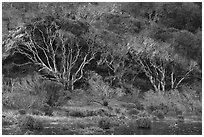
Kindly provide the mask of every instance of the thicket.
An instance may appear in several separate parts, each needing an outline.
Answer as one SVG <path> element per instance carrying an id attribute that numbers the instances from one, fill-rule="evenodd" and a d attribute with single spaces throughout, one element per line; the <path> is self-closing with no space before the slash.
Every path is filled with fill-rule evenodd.
<path id="1" fill-rule="evenodd" d="M 201 96 L 202 92 L 201 88 L 202 74 L 202 40 L 201 36 L 202 32 L 202 7 L 197 3 L 87 3 L 20 3 L 4 2 L 2 6 L 3 10 L 3 17 L 2 15 L 3 27 L 2 59 L 3 65 L 3 106 L 11 108 L 43 108 L 45 103 L 52 107 L 62 105 L 71 98 L 83 96 L 82 100 L 88 103 L 97 102 L 107 107 L 110 100 L 116 98 L 130 103 L 140 104 L 138 108 L 144 107 L 152 112 L 160 109 L 164 113 L 173 109 L 177 109 L 187 113 L 190 110 L 196 113 L 201 112 Z"/>

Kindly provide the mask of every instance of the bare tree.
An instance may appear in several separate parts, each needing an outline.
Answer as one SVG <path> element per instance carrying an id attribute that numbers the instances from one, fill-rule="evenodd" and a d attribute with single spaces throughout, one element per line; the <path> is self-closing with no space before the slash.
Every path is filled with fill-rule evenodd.
<path id="1" fill-rule="evenodd" d="M 166 89 L 165 88 L 167 83 L 167 79 L 169 78 L 171 79 L 171 89 L 175 89 L 179 87 L 179 86 L 183 81 L 185 79 L 189 76 L 192 71 L 196 69 L 197 63 L 194 61 L 190 61 L 181 57 L 177 54 L 174 51 L 170 44 L 167 43 L 157 42 L 150 38 L 143 38 L 143 40 L 141 41 L 137 39 L 133 39 L 133 44 L 129 44 L 129 49 L 131 53 L 136 61 L 141 67 L 142 70 L 148 78 L 154 88 L 155 91 L 163 91 L 163 93 Z M 179 65 L 186 65 L 187 63 L 187 66 L 182 73 L 184 75 L 179 75 L 175 73 L 175 64 Z M 171 69 L 167 69 L 170 67 L 171 65 Z M 170 77 L 169 76 L 169 71 L 170 73 Z"/>
<path id="2" fill-rule="evenodd" d="M 17 65 L 22 66 L 28 63 L 32 63 L 35 65 L 39 66 L 39 72 L 42 72 L 44 77 L 62 83 L 66 89 L 73 90 L 74 88 L 73 86 L 75 82 L 79 81 L 83 76 L 84 67 L 92 60 L 93 60 L 97 51 L 93 48 L 94 42 L 92 41 L 86 35 L 86 39 L 82 46 L 80 39 L 68 31 L 60 29 L 58 25 L 54 21 L 47 25 L 42 23 L 38 23 L 28 26 L 20 28 L 21 33 L 17 32 L 16 31 L 17 35 L 13 35 L 11 39 L 7 40 L 6 44 L 10 46 L 14 54 L 19 53 L 27 57 L 30 61 L 23 64 L 19 64 Z"/>

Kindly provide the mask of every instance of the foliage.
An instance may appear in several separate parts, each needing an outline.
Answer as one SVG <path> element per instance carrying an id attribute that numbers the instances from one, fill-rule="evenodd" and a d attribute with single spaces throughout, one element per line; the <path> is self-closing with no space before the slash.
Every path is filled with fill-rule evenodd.
<path id="1" fill-rule="evenodd" d="M 3 2 L 2 5 L 2 41 L 2 67 L 3 77 L 2 100 L 3 108 L 16 109 L 23 113 L 22 118 L 19 122 L 20 128 L 28 130 L 39 130 L 43 129 L 43 123 L 35 119 L 36 115 L 42 115 L 42 112 L 49 116 L 53 115 L 54 108 L 64 106 L 74 106 L 97 105 L 95 103 L 102 105 L 102 109 L 92 110 L 86 110 L 74 109 L 65 111 L 67 116 L 78 117 L 86 119 L 104 117 L 97 121 L 98 128 L 85 128 L 87 126 L 78 124 L 78 128 L 84 128 L 84 133 L 87 134 L 101 133 L 104 129 L 109 129 L 114 125 L 120 125 L 119 119 L 126 120 L 128 113 L 133 120 L 137 119 L 138 128 L 151 128 L 151 120 L 163 119 L 164 116 L 173 114 L 178 116 L 178 120 L 182 121 L 185 114 L 202 115 L 202 109 L 202 24 L 202 3 L 190 3 L 182 2 L 176 3 L 130 2 L 125 2 L 121 3 L 117 2 L 105 3 L 79 2 L 75 3 L 69 2 L 59 2 L 55 3 L 39 2 L 34 3 Z M 12 124 L 9 122 L 15 121 L 15 116 L 3 117 L 4 124 Z M 25 114 L 21 109 L 25 110 L 35 116 L 31 117 Z M 34 134 L 34 131 L 27 131 L 26 134 Z M 46 117 L 51 119 L 56 117 Z"/>
<path id="2" fill-rule="evenodd" d="M 152 123 L 150 118 L 148 117 L 138 117 L 140 118 L 136 119 L 137 128 L 151 128 L 152 127 Z"/>
<path id="3" fill-rule="evenodd" d="M 158 8 L 157 12 L 161 15 L 159 22 L 160 22 L 166 26 L 169 27 L 173 27 L 177 29 L 184 30 L 182 29 L 188 30 L 192 32 L 194 32 L 199 28 L 201 28 L 201 24 L 202 16 L 201 10 L 198 5 L 197 5 L 193 3 L 162 3 Z"/>
<path id="4" fill-rule="evenodd" d="M 22 109 L 21 109 L 18 111 L 20 115 L 25 115 L 26 114 L 26 110 Z"/>
<path id="5" fill-rule="evenodd" d="M 127 112 L 131 117 L 131 115 L 135 115 L 139 114 L 140 111 L 134 108 L 132 109 L 131 109 Z"/>
<path id="6" fill-rule="evenodd" d="M 103 135 L 104 131 L 102 128 L 97 127 L 93 126 L 94 127 L 87 127 L 83 129 L 82 128 L 81 134 L 86 135 Z"/>
<path id="7" fill-rule="evenodd" d="M 150 115 L 145 111 L 141 111 L 136 115 L 139 117 L 149 117 Z"/>
<path id="8" fill-rule="evenodd" d="M 110 123 L 109 119 L 105 118 L 101 118 L 98 122 L 98 126 L 103 129 L 109 129 L 111 127 L 111 123 Z"/>
<path id="9" fill-rule="evenodd" d="M 96 99 L 98 101 L 107 101 L 107 100 L 112 98 L 113 96 L 114 98 L 114 93 L 115 93 L 114 89 L 109 86 L 109 84 L 104 82 L 102 78 L 103 77 L 94 72 L 93 71 L 90 75 L 90 77 L 88 81 L 91 92 L 92 96 L 93 94 L 93 99 Z"/>
<path id="10" fill-rule="evenodd" d="M 172 91 L 172 90 L 165 93 L 160 93 L 162 92 L 157 93 L 150 91 L 146 93 L 145 94 L 144 101 L 143 103 L 145 107 L 150 113 L 154 111 L 161 111 L 165 114 L 167 114 L 170 112 L 174 112 L 174 114 L 179 115 L 183 113 L 188 113 L 192 114 L 195 113 L 199 113 L 201 107 L 201 102 L 197 99 L 195 99 L 199 97 L 198 96 L 195 91 L 191 90 L 186 87 L 184 88 L 182 93 L 177 90 Z"/>
<path id="11" fill-rule="evenodd" d="M 164 119 L 164 113 L 160 110 L 156 110 L 152 112 L 152 116 L 153 115 L 160 119 Z"/>
<path id="12" fill-rule="evenodd" d="M 177 118 L 178 122 L 181 123 L 179 122 L 184 122 L 184 116 L 182 115 L 178 115 Z"/>
<path id="13" fill-rule="evenodd" d="M 71 110 L 68 114 L 69 116 L 76 117 L 84 117 L 85 115 L 83 114 L 86 114 L 82 111 L 78 110 Z"/>
<path id="14" fill-rule="evenodd" d="M 21 117 L 20 116 L 18 123 L 18 125 L 22 131 L 31 130 L 29 131 L 38 130 L 39 131 L 43 129 L 43 126 L 41 121 L 37 121 L 39 120 L 33 118 L 33 117 L 26 115 Z"/>
<path id="15" fill-rule="evenodd" d="M 53 108 L 47 104 L 44 104 L 42 110 L 43 108 L 43 110 L 45 113 L 45 115 L 52 116 L 53 116 Z"/>
<path id="16" fill-rule="evenodd" d="M 11 46 L 10 52 L 14 54 L 19 54 L 29 60 L 22 63 L 22 64 L 18 62 L 18 66 L 22 66 L 29 63 L 39 66 L 38 72 L 39 70 L 45 77 L 61 83 L 65 86 L 65 89 L 69 88 L 73 91 L 73 85 L 76 81 L 80 80 L 83 76 L 83 70 L 84 66 L 90 62 L 94 57 L 96 53 L 93 49 L 93 42 L 88 39 L 88 41 L 81 39 L 78 38 L 78 34 L 79 35 L 85 34 L 87 30 L 82 22 L 76 21 L 63 20 L 60 22 L 55 21 L 52 17 L 47 17 L 45 20 L 48 26 L 45 25 L 43 20 L 20 28 L 15 36 L 14 36 L 9 41 L 7 38 L 6 44 Z M 82 46 L 82 40 L 84 41 Z M 50 31 L 45 31 L 48 29 Z"/>
<path id="17" fill-rule="evenodd" d="M 2 114 L 2 126 L 11 125 L 16 124 L 18 121 L 18 115 L 15 114 L 17 113 L 7 111 L 6 113 L 5 110 Z"/>

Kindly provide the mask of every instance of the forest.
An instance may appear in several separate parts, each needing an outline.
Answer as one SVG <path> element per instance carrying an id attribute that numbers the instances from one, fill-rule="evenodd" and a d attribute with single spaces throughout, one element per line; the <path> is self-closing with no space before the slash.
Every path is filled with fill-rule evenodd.
<path id="1" fill-rule="evenodd" d="M 168 134 L 202 134 L 202 2 L 197 2 L 2 2 L 2 134 L 7 135 L 78 135 L 99 135 Z"/>

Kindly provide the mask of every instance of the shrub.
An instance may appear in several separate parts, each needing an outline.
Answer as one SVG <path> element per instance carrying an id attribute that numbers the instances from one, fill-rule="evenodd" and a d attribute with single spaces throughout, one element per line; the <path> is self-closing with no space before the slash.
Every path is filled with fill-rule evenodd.
<path id="1" fill-rule="evenodd" d="M 134 119 L 138 119 L 140 117 L 137 115 L 132 115 L 131 118 Z"/>
<path id="2" fill-rule="evenodd" d="M 75 117 L 85 117 L 85 113 L 79 110 L 70 110 L 71 111 L 67 114 L 70 116 Z"/>
<path id="3" fill-rule="evenodd" d="M 139 117 L 149 117 L 150 115 L 145 111 L 141 111 L 136 115 Z"/>
<path id="4" fill-rule="evenodd" d="M 45 115 L 52 116 L 53 116 L 53 111 L 52 106 L 51 108 L 48 104 L 44 104 L 43 110 L 45 113 Z"/>
<path id="5" fill-rule="evenodd" d="M 116 107 L 115 109 L 114 109 L 116 114 L 117 114 L 121 113 L 121 109 Z"/>
<path id="6" fill-rule="evenodd" d="M 140 128 L 151 128 L 152 127 L 152 123 L 150 118 L 148 117 L 138 117 L 140 118 L 136 119 L 137 127 Z"/>
<path id="7" fill-rule="evenodd" d="M 197 96 L 196 91 L 193 90 L 186 86 L 182 86 L 180 90 L 181 91 L 175 90 L 166 91 L 166 93 L 149 91 L 145 93 L 144 99 L 142 102 L 142 104 L 144 104 L 146 110 L 150 113 L 154 112 L 152 111 L 160 110 L 165 114 L 172 112 L 176 115 L 179 115 L 185 113 L 192 113 L 190 114 L 197 112 L 195 111 L 201 109 L 201 102 Z"/>
<path id="8" fill-rule="evenodd" d="M 35 120 L 33 124 L 33 129 L 38 131 L 42 131 L 44 128 L 42 122 L 38 120 Z"/>
<path id="9" fill-rule="evenodd" d="M 151 90 L 147 92 L 146 92 L 144 97 L 144 101 L 142 103 L 145 107 L 145 108 L 149 113 L 153 113 L 152 112 L 157 110 L 161 108 L 162 107 L 167 105 L 168 107 L 167 103 L 168 105 L 168 98 L 165 97 L 163 93 L 159 92 L 154 93 L 156 92 L 153 91 Z"/>
<path id="10" fill-rule="evenodd" d="M 153 115 L 159 118 L 160 119 L 164 119 L 164 113 L 160 110 L 155 110 L 157 111 L 153 111 L 152 114 Z"/>
<path id="11" fill-rule="evenodd" d="M 35 115 L 41 115 L 42 117 L 43 113 L 41 111 L 37 110 L 32 110 L 32 114 Z"/>
<path id="12" fill-rule="evenodd" d="M 120 103 L 121 107 L 123 107 L 127 109 L 131 109 L 136 108 L 136 105 L 133 103 L 121 103 L 121 105 Z"/>
<path id="13" fill-rule="evenodd" d="M 21 109 L 18 111 L 20 115 L 22 115 L 26 114 L 26 110 L 25 109 Z"/>
<path id="14" fill-rule="evenodd" d="M 112 111 L 114 109 L 110 106 L 108 106 L 108 110 Z"/>
<path id="15" fill-rule="evenodd" d="M 99 114 L 97 113 L 99 112 L 95 111 L 86 110 L 85 115 L 86 117 L 93 116 L 97 116 Z"/>
<path id="16" fill-rule="evenodd" d="M 23 115 L 25 116 L 20 117 L 18 121 L 18 126 L 21 130 L 22 131 L 27 131 L 27 130 L 31 131 L 38 130 L 36 131 L 41 131 L 43 129 L 43 125 L 41 121 L 38 120 L 33 118 L 34 117 L 27 115 Z"/>
<path id="17" fill-rule="evenodd" d="M 184 116 L 182 115 L 178 115 L 177 118 L 178 122 L 184 122 Z"/>
<path id="18" fill-rule="evenodd" d="M 80 133 L 80 134 L 85 135 L 100 135 L 104 133 L 104 130 L 102 128 L 96 127 L 89 127 L 82 129 Z"/>
<path id="19" fill-rule="evenodd" d="M 27 115 L 20 117 L 20 118 L 18 122 L 18 125 L 22 131 L 28 130 L 33 131 L 33 124 L 35 121 L 33 117 Z"/>
<path id="20" fill-rule="evenodd" d="M 1 112 L 3 113 L 2 116 L 2 126 L 7 125 L 12 125 L 18 123 L 18 118 L 17 120 L 18 115 L 15 113 L 9 111 L 7 112 Z"/>
<path id="21" fill-rule="evenodd" d="M 139 114 L 140 111 L 134 108 L 132 109 L 131 109 L 127 112 L 131 117 L 131 115 L 135 115 Z"/>
<path id="22" fill-rule="evenodd" d="M 99 109 L 98 111 L 98 115 L 103 116 L 108 116 L 108 117 L 112 116 L 111 112 L 109 110 L 103 109 Z"/>
<path id="23" fill-rule="evenodd" d="M 104 100 L 106 101 L 103 101 L 103 106 L 108 106 L 108 101 Z"/>
<path id="24" fill-rule="evenodd" d="M 43 103 L 45 99 L 45 93 L 43 89 L 42 88 L 39 76 L 37 75 L 36 74 L 33 78 L 31 75 L 28 75 L 22 79 L 18 78 L 14 80 L 10 81 L 12 82 L 12 92 L 8 92 L 5 90 L 3 90 L 3 94 L 2 99 L 3 106 L 10 108 L 17 109 L 27 109 L 34 104 L 35 107 L 37 108 L 41 108 Z"/>
<path id="25" fill-rule="evenodd" d="M 14 124 L 12 119 L 5 117 L 3 118 L 2 119 L 2 126 L 13 125 Z"/>
<path id="26" fill-rule="evenodd" d="M 23 135 L 34 135 L 33 131 L 28 131 L 30 130 L 26 131 Z"/>
<path id="27" fill-rule="evenodd" d="M 110 119 L 104 118 L 100 119 L 98 122 L 98 126 L 103 129 L 109 129 L 111 125 L 110 121 L 108 120 Z"/>
<path id="28" fill-rule="evenodd" d="M 107 106 L 108 106 L 107 98 L 108 99 L 113 98 L 114 96 L 115 90 L 109 86 L 109 84 L 104 82 L 102 76 L 101 76 L 98 74 L 94 72 L 91 72 L 89 78 L 88 82 L 89 84 L 89 89 L 90 93 L 92 96 L 92 98 L 96 98 L 96 100 L 103 101 L 102 105 Z M 102 100 L 106 100 L 104 101 Z"/>

